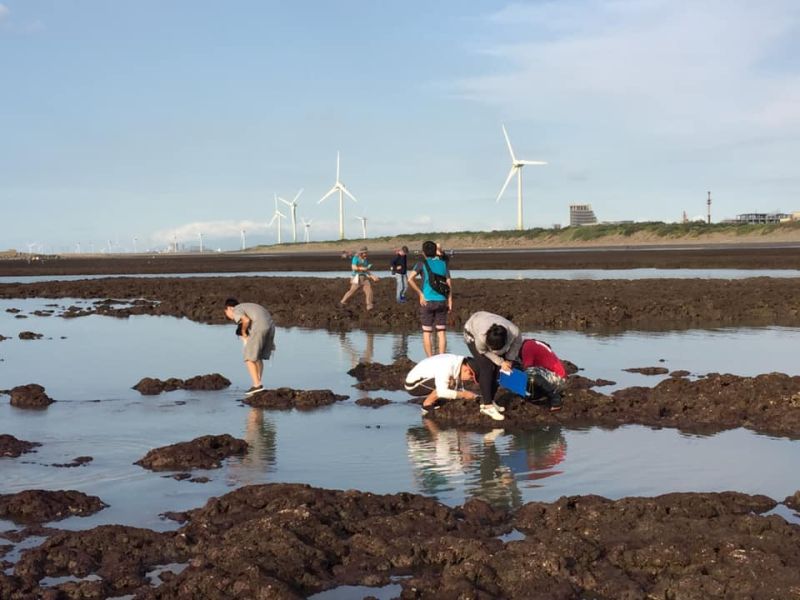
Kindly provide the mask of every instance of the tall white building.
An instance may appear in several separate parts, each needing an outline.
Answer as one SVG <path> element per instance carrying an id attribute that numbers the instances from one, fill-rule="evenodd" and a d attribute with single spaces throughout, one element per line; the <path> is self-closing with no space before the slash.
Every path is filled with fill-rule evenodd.
<path id="1" fill-rule="evenodd" d="M 575 226 L 592 225 L 597 223 L 597 219 L 593 210 L 592 209 L 591 204 L 573 204 L 569 206 L 570 212 L 570 226 Z"/>

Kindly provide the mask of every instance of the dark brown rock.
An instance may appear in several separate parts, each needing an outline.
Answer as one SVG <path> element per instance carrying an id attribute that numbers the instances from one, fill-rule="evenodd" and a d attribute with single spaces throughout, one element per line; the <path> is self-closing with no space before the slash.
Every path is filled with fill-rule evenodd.
<path id="1" fill-rule="evenodd" d="M 599 387 L 613 385 L 617 384 L 615 382 L 603 379 L 594 380 L 586 377 L 574 374 L 568 377 L 567 384 L 568 389 L 588 389 L 594 387 Z"/>
<path id="2" fill-rule="evenodd" d="M 362 390 L 403 390 L 406 375 L 417 364 L 405 357 L 401 357 L 389 365 L 378 363 L 365 363 L 361 362 L 347 373 L 355 378 L 360 382 L 354 386 Z"/>
<path id="3" fill-rule="evenodd" d="M 14 494 L 0 495 L 0 518 L 8 519 L 18 523 L 41 523 L 59 520 L 73 516 L 86 516 L 96 513 L 107 506 L 98 497 L 90 496 L 78 491 L 63 491 L 27 490 Z"/>
<path id="4" fill-rule="evenodd" d="M 20 440 L 8 434 L 0 434 L 0 457 L 9 457 L 14 458 L 18 457 L 22 454 L 35 451 L 34 448 L 42 445 L 39 443 Z"/>
<path id="5" fill-rule="evenodd" d="M 679 378 L 686 377 L 690 375 L 690 372 L 686 370 L 676 370 L 669 373 L 669 376 L 675 378 Z"/>
<path id="6" fill-rule="evenodd" d="M 29 384 L 22 386 L 17 386 L 9 391 L 11 405 L 20 408 L 43 409 L 47 407 L 55 401 L 47 395 L 43 386 L 36 384 Z"/>
<path id="7" fill-rule="evenodd" d="M 1 334 L 0 335 L 0 342 L 10 339 L 12 338 L 5 336 Z"/>
<path id="8" fill-rule="evenodd" d="M 163 381 L 159 379 L 146 377 L 142 379 L 132 388 L 138 391 L 143 395 L 157 395 L 163 392 L 167 392 L 182 389 L 197 391 L 215 391 L 227 388 L 232 383 L 228 379 L 217 373 L 214 374 L 200 375 L 184 380 L 177 378 L 170 378 Z"/>
<path id="9" fill-rule="evenodd" d="M 280 409 L 284 410 L 294 408 L 300 410 L 310 410 L 348 399 L 348 396 L 335 394 L 330 390 L 297 390 L 290 388 L 278 388 L 265 390 L 244 399 L 244 403 L 257 408 Z"/>
<path id="10" fill-rule="evenodd" d="M 223 459 L 231 456 L 246 454 L 249 445 L 243 440 L 234 438 L 226 433 L 222 435 L 209 435 L 200 437 L 188 442 L 183 442 L 151 450 L 141 459 L 133 463 L 154 471 L 175 470 L 207 469 L 220 468 Z"/>
<path id="11" fill-rule="evenodd" d="M 645 375 L 660 375 L 669 373 L 669 369 L 662 367 L 639 367 L 637 368 L 627 368 L 622 370 L 624 371 L 633 373 L 637 373 Z"/>
<path id="12" fill-rule="evenodd" d="M 77 467 L 84 466 L 93 461 L 93 457 L 89 456 L 81 456 L 74 458 L 70 463 L 64 463 L 50 464 L 54 467 L 65 468 L 72 468 Z"/>
<path id="13" fill-rule="evenodd" d="M 790 508 L 796 511 L 800 512 L 800 489 L 792 495 L 786 498 L 783 503 Z"/>
<path id="14" fill-rule="evenodd" d="M 40 339 L 44 336 L 41 334 L 29 331 L 23 331 L 18 334 L 19 340 L 35 340 Z"/>
<path id="15" fill-rule="evenodd" d="M 385 398 L 379 397 L 372 398 L 368 397 L 366 398 L 360 398 L 356 400 L 355 404 L 366 407 L 375 408 L 379 408 L 393 402 Z"/>
<path id="16" fill-rule="evenodd" d="M 609 396 L 590 389 L 570 387 L 563 393 L 563 409 L 557 413 L 550 413 L 547 404 L 525 400 L 501 389 L 496 401 L 506 407 L 504 427 L 528 427 L 556 422 L 581 426 L 588 424 L 614 426 L 632 423 L 658 427 L 675 427 L 685 431 L 707 433 L 742 427 L 766 434 L 800 437 L 800 378 L 777 373 L 746 377 L 713 373 L 695 381 L 682 378 L 667 378 L 654 387 L 633 387 L 615 391 Z M 442 425 L 481 428 L 497 424 L 489 418 L 480 414 L 475 402 L 454 399 L 428 415 Z"/>

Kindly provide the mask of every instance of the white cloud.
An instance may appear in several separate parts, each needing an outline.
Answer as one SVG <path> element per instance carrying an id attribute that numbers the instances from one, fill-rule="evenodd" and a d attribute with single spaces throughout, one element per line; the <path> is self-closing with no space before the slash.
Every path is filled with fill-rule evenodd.
<path id="1" fill-rule="evenodd" d="M 202 232 L 203 237 L 208 240 L 213 239 L 238 238 L 244 229 L 247 236 L 254 235 L 262 235 L 267 232 L 267 222 L 260 222 L 248 220 L 235 221 L 234 220 L 221 221 L 193 222 L 176 227 L 157 231 L 150 236 L 153 243 L 168 245 L 176 240 L 180 243 L 186 243 L 195 244 L 199 242 L 199 236 Z"/>
<path id="2" fill-rule="evenodd" d="M 746 0 L 708 0 L 689 4 L 662 0 L 562 0 L 527 4 L 513 4 L 488 17 L 498 35 L 517 37 L 515 41 L 491 43 L 483 52 L 503 62 L 503 73 L 461 80 L 456 87 L 464 97 L 496 105 L 509 116 L 520 119 L 541 119 L 575 125 L 614 127 L 621 131 L 672 137 L 725 136 L 732 139 L 768 132 L 786 134 L 788 128 L 800 136 L 800 73 L 790 56 L 797 52 L 797 34 L 800 29 L 800 4 L 792 0 L 753 3 Z"/>
<path id="3" fill-rule="evenodd" d="M 5 4 L 0 3 L 0 20 L 5 19 L 3 18 L 7 17 L 10 12 L 10 11 L 7 6 L 3 5 Z"/>

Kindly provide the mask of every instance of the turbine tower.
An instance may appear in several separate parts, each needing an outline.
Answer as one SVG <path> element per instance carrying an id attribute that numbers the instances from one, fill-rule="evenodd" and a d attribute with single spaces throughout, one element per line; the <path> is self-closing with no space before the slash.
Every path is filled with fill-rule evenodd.
<path id="1" fill-rule="evenodd" d="M 203 236 L 202 232 L 200 232 L 198 233 L 199 239 L 199 252 L 202 254 L 204 251 L 203 240 Z"/>
<path id="2" fill-rule="evenodd" d="M 336 181 L 334 185 L 317 203 L 321 203 L 331 195 L 338 191 L 339 201 L 339 239 L 344 240 L 344 211 L 343 196 L 346 195 L 355 202 L 357 202 L 356 198 L 351 194 L 340 180 L 340 159 L 339 152 L 337 152 L 337 162 Z"/>
<path id="3" fill-rule="evenodd" d="M 362 235 L 363 239 L 367 239 L 367 228 L 366 230 L 367 218 L 365 217 L 356 216 L 355 219 L 361 221 L 362 225 Z"/>
<path id="4" fill-rule="evenodd" d="M 516 158 L 504 125 L 501 126 L 506 140 L 511 157 L 512 165 L 506 180 L 499 193 L 496 201 L 499 202 L 508 185 L 515 174 L 517 175 L 517 196 L 518 200 L 517 215 L 517 230 L 523 230 L 523 214 L 522 191 L 522 170 L 525 165 L 545 165 L 548 163 L 541 161 L 536 161 L 522 160 Z"/>
<path id="5" fill-rule="evenodd" d="M 278 208 L 278 198 L 277 194 L 274 195 L 275 205 L 275 211 L 273 215 L 272 220 L 268 223 L 268 227 L 272 225 L 277 219 L 277 243 L 281 245 L 281 218 L 286 218 L 286 216 L 281 213 Z"/>
<path id="6" fill-rule="evenodd" d="M 305 243 L 309 243 L 310 239 L 309 235 L 310 236 L 309 232 L 312 221 L 310 220 L 306 221 L 305 219 L 301 219 L 303 225 L 305 230 Z"/>
<path id="7" fill-rule="evenodd" d="M 291 211 L 292 235 L 292 242 L 296 243 L 297 239 L 296 232 L 296 215 L 297 201 L 303 191 L 302 187 L 295 196 L 293 200 L 290 202 L 280 197 L 278 198 L 285 204 L 290 207 Z"/>
<path id="8" fill-rule="evenodd" d="M 244 251 L 246 247 L 246 232 L 243 228 L 240 233 L 241 235 L 241 250 Z"/>

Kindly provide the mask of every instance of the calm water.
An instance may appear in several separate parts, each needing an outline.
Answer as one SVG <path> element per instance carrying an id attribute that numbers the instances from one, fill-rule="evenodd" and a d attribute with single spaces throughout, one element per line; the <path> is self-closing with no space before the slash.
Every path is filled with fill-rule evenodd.
<path id="1" fill-rule="evenodd" d="M 367 394 L 354 389 L 346 371 L 363 358 L 386 363 L 405 352 L 416 361 L 423 356 L 418 335 L 336 334 L 318 330 L 280 329 L 277 338 L 278 352 L 265 368 L 265 385 L 329 389 L 352 396 L 347 402 L 310 412 L 256 410 L 240 404 L 241 391 L 249 386 L 232 326 L 210 326 L 167 317 L 15 318 L 4 309 L 17 306 L 27 315 L 52 300 L 0 301 L 0 333 L 13 338 L 0 343 L 0 389 L 33 382 L 41 383 L 58 402 L 42 412 L 13 409 L 4 396 L 0 401 L 0 432 L 44 444 L 36 453 L 0 460 L 0 494 L 34 488 L 75 489 L 99 496 L 112 506 L 92 517 L 63 520 L 60 527 L 81 529 L 104 523 L 122 523 L 158 529 L 174 528 L 175 524 L 160 519 L 158 513 L 201 506 L 208 498 L 245 484 L 269 482 L 303 482 L 322 487 L 353 488 L 381 493 L 413 491 L 432 495 L 454 505 L 477 496 L 506 507 L 534 500 L 551 501 L 563 495 L 597 493 L 611 498 L 681 491 L 737 490 L 781 499 L 798 489 L 800 442 L 734 430 L 711 436 L 685 435 L 670 429 L 656 430 L 640 427 L 569 429 L 555 425 L 521 433 L 498 429 L 479 432 L 442 429 L 421 417 L 402 392 L 375 392 L 395 403 L 377 410 L 355 406 L 354 400 Z M 661 378 L 622 372 L 622 368 L 659 365 L 700 374 L 716 371 L 750 375 L 772 371 L 800 374 L 796 353 L 800 328 L 761 328 L 755 329 L 589 335 L 572 332 L 532 332 L 552 343 L 558 353 L 583 367 L 585 376 L 615 380 L 619 386 L 656 384 Z M 151 448 L 212 433 L 228 433 L 245 439 L 253 446 L 246 457 L 230 460 L 223 469 L 194 473 L 212 478 L 207 484 L 174 481 L 131 464 Z M 129 388 L 143 377 L 184 377 L 220 371 L 235 383 L 223 392 L 173 392 L 146 398 Z M 52 467 L 84 454 L 95 458 L 88 466 L 68 469 Z M 22 329 L 45 334 L 45 339 L 27 342 L 15 338 Z M 449 338 L 451 352 L 466 351 L 455 332 Z M 0 531 L 14 525 L 0 521 Z"/>
<path id="2" fill-rule="evenodd" d="M 610 270 L 600 269 L 527 269 L 457 270 L 453 272 L 453 277 L 463 279 L 518 279 L 600 280 L 617 279 L 629 280 L 674 278 L 681 279 L 695 278 L 708 279 L 742 279 L 755 277 L 794 278 L 800 277 L 800 270 L 784 269 L 665 269 L 643 268 L 641 269 Z M 197 277 L 295 277 L 348 278 L 348 271 L 274 271 L 219 273 L 138 274 L 120 274 L 115 277 L 138 277 L 145 278 L 168 277 L 186 278 Z M 56 275 L 52 276 L 0 276 L 0 283 L 31 283 L 51 281 L 69 281 L 85 279 L 96 279 L 112 277 L 108 275 Z M 377 270 L 376 274 L 391 277 L 388 273 Z"/>

